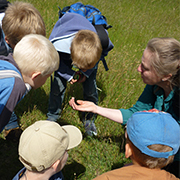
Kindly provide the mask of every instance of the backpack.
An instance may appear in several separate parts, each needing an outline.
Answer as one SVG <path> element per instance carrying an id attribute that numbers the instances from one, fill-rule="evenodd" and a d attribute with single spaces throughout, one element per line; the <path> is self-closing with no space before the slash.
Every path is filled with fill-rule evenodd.
<path id="1" fill-rule="evenodd" d="M 68 6 L 67 6 L 62 9 L 62 11 L 60 7 L 59 6 L 59 10 L 58 14 L 60 19 L 64 14 L 68 12 L 69 13 L 76 13 L 81 15 L 85 17 L 95 28 L 100 39 L 103 50 L 106 50 L 108 47 L 109 43 L 109 39 L 108 35 L 106 31 L 107 30 L 110 28 L 112 28 L 112 26 L 107 23 L 107 19 L 106 18 L 100 11 L 100 10 L 95 7 L 91 5 L 85 5 L 80 2 L 78 2 Z M 104 58 L 103 56 L 102 61 L 107 72 L 108 68 L 106 62 Z"/>
<path id="2" fill-rule="evenodd" d="M 99 9 L 98 9 L 91 5 L 85 5 L 80 2 L 73 4 L 69 6 L 64 7 L 61 11 L 61 9 L 59 6 L 59 18 L 61 18 L 64 14 L 68 12 L 72 13 L 76 13 L 81 15 L 87 18 L 86 19 L 90 20 L 88 21 L 90 22 L 94 25 L 103 25 L 104 28 L 107 29 L 111 28 L 113 26 L 109 25 L 108 25 L 106 17 L 102 15 L 102 14 Z"/>

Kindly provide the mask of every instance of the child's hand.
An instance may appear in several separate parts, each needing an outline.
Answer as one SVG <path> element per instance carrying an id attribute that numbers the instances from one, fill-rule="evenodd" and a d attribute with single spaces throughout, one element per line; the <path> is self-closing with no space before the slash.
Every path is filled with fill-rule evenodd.
<path id="1" fill-rule="evenodd" d="M 77 71 L 74 76 L 73 79 L 78 81 L 75 82 L 81 83 L 85 81 L 86 80 L 86 76 L 85 76 L 79 71 Z"/>
<path id="2" fill-rule="evenodd" d="M 69 82 L 71 83 L 69 84 L 73 84 L 77 82 L 79 80 L 75 79 L 71 79 Z"/>
<path id="3" fill-rule="evenodd" d="M 85 77 L 82 73 L 81 76 L 78 80 L 77 82 L 79 83 L 83 83 L 86 79 L 86 75 Z"/>

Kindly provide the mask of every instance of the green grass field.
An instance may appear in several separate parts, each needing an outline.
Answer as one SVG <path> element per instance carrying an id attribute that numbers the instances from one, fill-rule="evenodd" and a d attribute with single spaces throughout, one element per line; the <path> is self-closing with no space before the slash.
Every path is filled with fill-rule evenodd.
<path id="1" fill-rule="evenodd" d="M 137 70 L 138 65 L 141 61 L 141 57 L 148 41 L 154 37 L 173 37 L 180 41 L 180 35 L 179 31 L 180 25 L 180 0 L 115 0 L 111 1 L 103 0 L 82 0 L 81 2 L 85 4 L 91 4 L 100 9 L 101 13 L 106 16 L 109 24 L 114 27 L 108 30 L 110 38 L 114 45 L 114 49 L 110 52 L 106 58 L 109 69 L 107 73 L 100 61 L 97 77 L 97 86 L 103 91 L 99 91 L 99 105 L 104 107 L 115 108 L 129 108 L 134 104 L 141 93 L 145 85 L 143 83 Z M 124 130 L 123 126 L 108 119 L 98 116 L 95 123 L 98 130 L 98 135 L 96 138 L 84 137 L 80 145 L 69 152 L 69 158 L 67 164 L 63 170 L 63 174 L 67 180 L 79 179 L 84 180 L 88 180 L 92 179 L 98 175 L 110 170 L 121 167 L 125 164 L 131 161 L 125 158 L 124 153 Z M 48 103 L 48 99 L 50 88 L 50 79 L 48 79 L 44 86 L 36 90 L 32 90 L 18 105 L 15 110 L 19 118 L 22 129 L 24 129 L 36 121 L 46 119 Z M 18 144 L 6 141 L 1 133 L 0 142 L 0 180 L 11 180 L 17 172 L 23 167 L 18 158 Z M 49 37 L 53 27 L 58 19 L 58 6 L 63 7 L 77 2 L 73 0 L 58 1 L 60 0 L 24 0 L 33 4 L 40 12 L 45 22 L 47 31 L 47 37 Z M 84 134 L 83 124 L 80 120 L 78 112 L 72 110 L 68 103 L 69 99 L 73 96 L 78 99 L 82 99 L 82 88 L 80 84 L 76 84 L 72 86 L 68 85 L 64 101 L 62 114 L 61 118 L 58 122 L 62 125 L 67 124 L 72 124 L 80 128 Z"/>

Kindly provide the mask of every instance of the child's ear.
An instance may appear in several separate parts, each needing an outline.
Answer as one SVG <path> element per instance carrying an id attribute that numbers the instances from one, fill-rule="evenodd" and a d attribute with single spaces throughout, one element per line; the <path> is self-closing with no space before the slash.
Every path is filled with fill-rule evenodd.
<path id="1" fill-rule="evenodd" d="M 40 74 L 41 76 L 41 72 L 34 72 L 31 76 L 32 80 L 33 80 L 39 76 Z"/>
<path id="2" fill-rule="evenodd" d="M 125 149 L 125 157 L 128 158 L 132 155 L 132 151 L 129 144 L 127 143 L 126 142 Z"/>
<path id="3" fill-rule="evenodd" d="M 7 44 L 9 44 L 9 39 L 8 41 L 7 36 L 4 37 L 6 38 L 4 38 Z"/>
<path id="4" fill-rule="evenodd" d="M 56 172 L 60 163 L 60 162 L 59 158 L 52 166 L 52 167 L 54 170 Z"/>
<path id="5" fill-rule="evenodd" d="M 6 35 L 5 38 L 4 38 L 7 44 L 13 49 L 14 49 L 15 45 L 16 44 L 12 44 L 8 39 Z"/>

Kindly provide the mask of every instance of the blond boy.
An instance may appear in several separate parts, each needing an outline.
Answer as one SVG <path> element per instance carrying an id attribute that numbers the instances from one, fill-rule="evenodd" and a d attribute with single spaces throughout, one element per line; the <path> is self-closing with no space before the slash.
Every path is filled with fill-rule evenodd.
<path id="1" fill-rule="evenodd" d="M 8 53 L 7 59 L 8 58 L 12 59 L 13 58 L 11 53 L 9 53 L 10 52 L 13 52 L 13 50 L 15 46 L 22 38 L 23 37 L 28 34 L 39 34 L 45 36 L 46 34 L 45 24 L 39 12 L 32 4 L 18 1 L 13 3 L 9 3 L 4 16 L 2 20 L 2 27 L 5 37 L 6 42 L 9 46 L 8 51 L 9 55 Z M 17 117 L 13 111 L 10 120 L 8 116 L 7 120 L 10 122 L 6 125 L 5 129 L 5 133 L 6 139 L 15 139 L 19 137 L 19 135 L 22 131 L 19 127 L 19 125 L 17 121 Z M 0 56 L 0 59 L 4 60 L 6 57 L 2 56 Z M 13 107 L 10 108 L 11 110 L 14 109 L 14 104 L 13 102 Z M 22 86 L 19 86 L 19 90 L 21 90 Z M 5 54 L 2 55 L 7 55 L 7 53 Z"/>
<path id="2" fill-rule="evenodd" d="M 44 120 L 44 121 L 41 120 L 36 122 L 24 130 L 20 138 L 19 146 L 18 150 L 19 154 L 19 158 L 21 162 L 25 167 L 19 171 L 13 180 L 32 180 L 37 179 L 42 180 L 40 179 L 53 180 L 62 180 L 64 179 L 61 171 L 65 165 L 68 158 L 68 150 L 72 149 L 80 144 L 82 140 L 82 134 L 80 130 L 74 126 L 70 125 L 61 126 L 57 123 Z"/>
<path id="3" fill-rule="evenodd" d="M 23 37 L 17 44 L 14 49 L 13 55 L 14 59 L 10 56 L 5 57 L 1 57 L 1 62 L 0 73 L 3 72 L 2 76 L 5 76 L 0 79 L 1 89 L 1 102 L 0 125 L 0 132 L 7 125 L 13 111 L 18 102 L 23 98 L 27 91 L 32 88 L 36 89 L 44 84 L 49 76 L 58 68 L 59 64 L 59 57 L 57 52 L 51 42 L 45 37 L 41 35 L 34 34 L 30 34 Z M 3 74 L 11 72 L 8 77 Z"/>
<path id="4" fill-rule="evenodd" d="M 60 64 L 59 69 L 55 72 L 54 77 L 51 82 L 51 89 L 49 103 L 48 111 L 47 115 L 49 120 L 56 121 L 60 118 L 60 115 L 62 111 L 62 105 L 67 84 L 67 82 L 74 84 L 78 82 L 83 84 L 83 92 L 84 100 L 88 100 L 97 104 L 98 102 L 98 95 L 96 81 L 96 76 L 98 67 L 98 63 L 101 58 L 101 56 L 105 56 L 104 51 L 102 51 L 102 45 L 96 30 L 94 26 L 84 17 L 78 14 L 72 13 L 66 13 L 57 21 L 55 25 L 49 38 L 58 52 L 61 60 Z M 94 136 L 92 135 L 97 135 L 97 131 L 94 122 L 96 118 L 96 115 L 92 113 L 83 113 L 81 120 L 83 121 L 87 135 Z M 112 43 L 109 41 L 106 53 L 113 47 Z"/>

